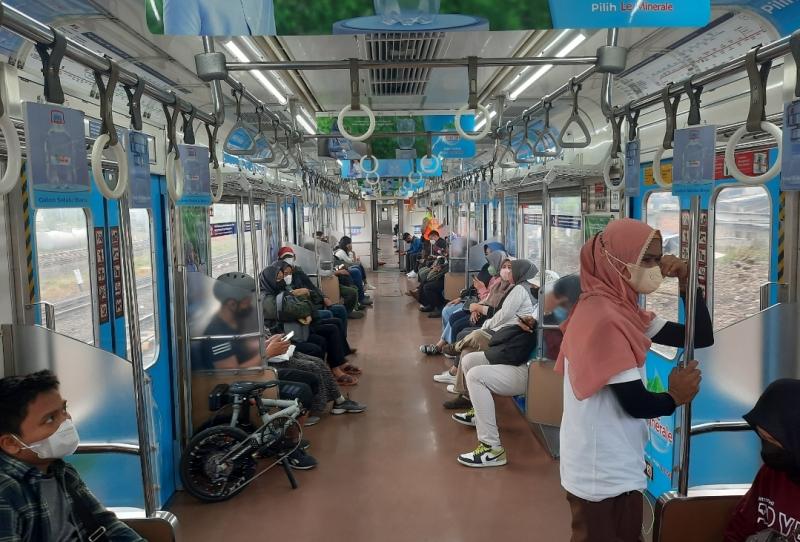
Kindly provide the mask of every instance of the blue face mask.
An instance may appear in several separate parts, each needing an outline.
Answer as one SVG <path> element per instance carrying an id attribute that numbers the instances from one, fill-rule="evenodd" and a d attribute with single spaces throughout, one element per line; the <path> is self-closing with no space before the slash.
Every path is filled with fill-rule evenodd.
<path id="1" fill-rule="evenodd" d="M 569 315 L 569 311 L 563 307 L 559 306 L 553 310 L 553 316 L 559 323 L 563 322 L 567 319 Z"/>

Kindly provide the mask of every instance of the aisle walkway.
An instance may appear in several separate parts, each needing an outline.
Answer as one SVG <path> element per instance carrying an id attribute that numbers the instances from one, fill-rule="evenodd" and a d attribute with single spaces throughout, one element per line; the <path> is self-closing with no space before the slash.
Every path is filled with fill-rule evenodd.
<path id="1" fill-rule="evenodd" d="M 351 321 L 352 344 L 360 349 L 352 360 L 366 371 L 359 386 L 349 389 L 352 397 L 369 405 L 367 413 L 355 415 L 326 416 L 320 424 L 305 430 L 313 445 L 309 452 L 320 460 L 319 469 L 296 473 L 301 488 L 292 492 L 282 471 L 273 469 L 231 501 L 207 506 L 180 492 L 170 507 L 181 523 L 182 540 L 231 542 L 259 539 L 318 542 L 459 542 L 566 541 L 569 536 L 569 511 L 558 477 L 558 464 L 546 454 L 509 398 L 498 399 L 498 416 L 504 445 L 508 449 L 509 465 L 492 469 L 470 469 L 457 464 L 455 457 L 476 446 L 475 430 L 453 422 L 440 403 L 451 396 L 430 377 L 444 368 L 443 358 L 427 358 L 418 351 L 420 340 L 433 341 L 440 328 L 440 320 L 425 319 L 408 296 L 397 296 L 404 287 L 399 272 L 375 274 L 373 282 L 379 285 L 374 307 L 363 321 Z"/>

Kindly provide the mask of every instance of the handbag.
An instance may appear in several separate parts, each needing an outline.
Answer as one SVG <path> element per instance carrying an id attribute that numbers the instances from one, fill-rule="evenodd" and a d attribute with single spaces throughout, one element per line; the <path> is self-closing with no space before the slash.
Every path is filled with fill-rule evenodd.
<path id="1" fill-rule="evenodd" d="M 307 341 L 310 335 L 310 327 L 300 323 L 295 319 L 281 323 L 285 333 L 294 332 L 293 341 L 295 343 Z M 279 314 L 282 314 L 287 306 L 287 302 L 291 303 L 290 299 L 304 304 L 309 307 L 308 316 L 311 314 L 311 308 L 309 303 L 298 299 L 293 296 L 287 296 L 283 293 L 279 293 L 276 299 Z M 305 316 L 300 316 L 297 318 L 302 318 Z"/>
<path id="2" fill-rule="evenodd" d="M 465 312 L 470 312 L 470 305 L 474 303 L 479 303 L 480 299 L 476 296 L 467 296 L 466 298 L 462 298 L 463 302 L 462 306 L 462 310 L 467 311 Z"/>
<path id="3" fill-rule="evenodd" d="M 518 366 L 527 362 L 530 358 L 531 354 L 537 343 L 537 335 L 534 330 L 530 332 L 524 330 L 517 325 L 509 325 L 499 330 L 493 335 L 485 352 L 486 357 L 490 364 L 509 365 Z"/>

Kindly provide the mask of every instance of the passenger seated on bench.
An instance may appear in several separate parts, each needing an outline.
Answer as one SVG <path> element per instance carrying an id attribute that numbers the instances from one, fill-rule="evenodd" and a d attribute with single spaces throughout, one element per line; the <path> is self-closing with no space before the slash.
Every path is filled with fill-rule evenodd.
<path id="1" fill-rule="evenodd" d="M 475 450 L 460 455 L 457 460 L 466 466 L 475 467 L 501 466 L 507 463 L 506 453 L 501 443 L 495 415 L 495 406 L 492 395 L 511 396 L 521 395 L 527 392 L 528 370 L 527 362 L 533 352 L 535 340 L 529 341 L 530 351 L 517 357 L 513 352 L 504 352 L 501 344 L 498 348 L 490 346 L 485 355 L 490 364 L 472 367 L 465 376 L 469 397 L 473 407 L 466 412 L 454 414 L 451 418 L 462 424 L 476 427 L 479 444 Z M 549 291 L 544 298 L 545 323 L 557 324 L 563 322 L 580 296 L 580 286 L 578 276 L 572 275 L 558 280 L 551 287 L 545 283 L 545 289 Z M 533 317 L 528 316 L 517 323 L 522 331 L 535 333 L 536 322 Z M 515 350 L 522 352 L 529 346 L 526 341 L 526 346 Z"/>
<path id="2" fill-rule="evenodd" d="M 761 454 L 764 464 L 758 472 L 750 489 L 736 507 L 724 536 L 724 542 L 744 542 L 753 536 L 766 530 L 781 534 L 780 540 L 793 541 L 800 539 L 800 379 L 781 379 L 770 384 L 759 399 L 754 408 L 743 417 L 759 435 L 762 445 Z"/>
<path id="3" fill-rule="evenodd" d="M 336 377 L 338 385 L 347 386 L 358 384 L 356 376 L 361 373 L 360 369 L 348 363 L 345 358 L 351 351 L 347 342 L 342 336 L 340 327 L 333 323 L 321 322 L 313 325 L 307 342 L 295 341 L 297 349 L 306 354 L 325 359 Z M 271 329 L 281 329 L 283 321 L 300 317 L 300 313 L 289 313 L 297 308 L 292 304 L 284 303 L 284 309 L 280 314 L 277 309 L 277 295 L 288 292 L 284 272 L 291 277 L 291 266 L 282 261 L 276 265 L 267 267 L 262 273 L 260 279 L 265 325 Z M 307 325 L 310 318 L 310 311 L 308 317 L 301 317 L 301 323 Z"/>
<path id="4" fill-rule="evenodd" d="M 419 263 L 418 259 L 422 253 L 423 245 L 422 241 L 417 237 L 407 232 L 403 234 L 403 241 L 409 246 L 407 250 L 401 251 L 398 253 L 402 256 L 406 256 L 407 268 L 410 272 L 406 275 L 410 278 L 416 278 L 419 267 Z"/>
<path id="5" fill-rule="evenodd" d="M 492 317 L 485 320 L 476 334 L 482 335 L 481 345 L 485 345 L 495 333 L 508 326 L 516 326 L 518 322 L 518 316 L 529 316 L 536 317 L 538 304 L 534 303 L 530 281 L 536 276 L 538 269 L 532 262 L 522 259 L 511 261 L 510 268 L 504 263 L 501 273 L 502 279 L 514 285 L 506 291 Z M 455 383 L 448 385 L 448 391 L 462 396 L 467 393 L 465 377 L 469 369 L 475 366 L 489 364 L 483 351 L 485 346 L 467 353 L 461 353 Z M 460 342 L 455 345 L 456 350 L 461 351 L 461 346 Z"/>
<path id="6" fill-rule="evenodd" d="M 343 260 L 336 255 L 345 252 L 338 248 L 334 255 L 335 275 L 340 276 L 349 275 L 349 284 L 358 289 L 358 300 L 360 305 L 369 306 L 373 304 L 373 300 L 365 293 L 366 274 L 362 267 Z"/>
<path id="7" fill-rule="evenodd" d="M 345 264 L 348 268 L 353 267 L 358 268 L 363 278 L 363 283 L 366 290 L 375 290 L 376 288 L 368 282 L 367 273 L 360 260 L 356 255 L 354 251 L 351 238 L 347 236 L 343 236 L 339 241 L 337 248 L 334 252 L 334 256 Z"/>
<path id="8" fill-rule="evenodd" d="M 296 257 L 291 247 L 282 247 L 278 253 L 279 259 L 273 265 L 284 263 L 290 266 L 292 270 L 292 282 L 290 288 L 293 295 L 306 297 L 311 303 L 314 310 L 311 317 L 315 321 L 323 321 L 335 318 L 339 321 L 346 337 L 347 329 L 347 311 L 343 305 L 334 302 L 325 296 L 323 292 L 315 285 L 301 268 L 295 265 Z M 264 278 L 258 277 L 262 282 Z"/>
<path id="9" fill-rule="evenodd" d="M 442 309 L 446 305 L 447 301 L 444 296 L 444 289 L 445 275 L 449 268 L 448 261 L 444 256 L 440 256 L 434 262 L 426 276 L 424 283 L 420 287 L 420 292 L 419 297 L 420 305 L 420 312 L 429 312 L 428 318 L 440 318 Z"/>
<path id="10" fill-rule="evenodd" d="M 491 314 L 511 285 L 509 281 L 503 281 L 499 273 L 505 262 L 510 270 L 511 261 L 503 250 L 496 250 L 487 255 L 487 263 L 484 267 L 473 279 L 473 286 L 469 289 L 459 298 L 449 302 L 442 310 L 442 320 L 443 330 L 440 341 L 435 344 L 420 346 L 420 351 L 428 355 L 438 355 L 443 353 L 450 358 L 457 357 L 457 352 L 448 346 L 456 342 L 456 337 L 458 333 L 470 325 L 481 325 L 487 316 L 482 313 L 473 316 L 469 309 L 476 304 L 487 304 L 487 313 Z M 464 304 L 470 301 L 474 301 L 465 308 Z"/>
<path id="11" fill-rule="evenodd" d="M 58 378 L 51 371 L 45 370 L 25 376 L 16 376 L 0 379 L 0 540 L 17 541 L 55 541 L 90 540 L 92 535 L 105 529 L 104 539 L 123 542 L 137 542 L 145 540 L 104 508 L 89 490 L 74 467 L 62 460 L 74 453 L 79 445 L 79 437 L 67 409 L 67 401 L 60 395 Z"/>
<path id="12" fill-rule="evenodd" d="M 255 291 L 255 279 L 246 274 L 236 273 L 226 273 L 218 278 L 214 288 L 214 295 L 221 304 L 219 310 L 207 327 L 204 334 L 210 336 L 231 336 L 244 334 L 259 326 L 254 316 L 253 298 Z M 195 364 L 193 368 L 202 370 L 247 368 L 265 366 L 265 359 L 261 355 L 259 338 L 233 340 L 229 338 L 211 339 L 204 342 L 203 365 Z M 283 398 L 300 400 L 306 410 L 311 410 L 313 403 L 313 397 L 320 392 L 320 380 L 312 373 L 293 369 L 283 368 L 277 370 L 279 395 Z M 288 457 L 293 468 L 303 469 L 312 468 L 316 465 L 316 460 L 299 448 Z M 266 360 L 286 353 L 290 343 L 274 336 L 267 342 L 265 354 Z M 306 423 L 307 413 L 301 417 L 301 423 Z"/>

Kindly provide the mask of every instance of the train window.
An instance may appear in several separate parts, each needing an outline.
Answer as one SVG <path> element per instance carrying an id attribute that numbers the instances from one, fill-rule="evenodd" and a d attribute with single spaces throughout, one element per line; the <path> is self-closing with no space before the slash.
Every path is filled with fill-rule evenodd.
<path id="1" fill-rule="evenodd" d="M 678 197 L 673 195 L 669 192 L 650 192 L 646 198 L 645 217 L 647 224 L 661 232 L 663 244 L 663 250 L 665 254 L 680 255 L 680 202 Z M 661 287 L 655 292 L 646 297 L 646 307 L 660 316 L 669 320 L 677 320 L 679 308 L 679 294 L 678 281 L 674 279 L 665 279 Z M 653 350 L 672 360 L 677 354 L 678 349 L 661 345 L 653 344 Z"/>
<path id="2" fill-rule="evenodd" d="M 541 257 L 542 235 L 542 204 L 522 204 L 523 233 L 523 243 L 522 252 L 525 258 L 534 262 L 538 267 Z"/>
<path id="3" fill-rule="evenodd" d="M 715 330 L 720 330 L 756 314 L 760 308 L 759 286 L 769 281 L 769 270 L 771 218 L 771 206 L 768 192 L 762 187 L 733 186 L 718 191 L 714 206 L 714 216 L 713 321 Z"/>
<path id="4" fill-rule="evenodd" d="M 156 360 L 158 343 L 157 330 L 157 316 L 155 299 L 156 289 L 154 282 L 153 264 L 152 227 L 151 215 L 149 209 L 130 209 L 130 215 L 131 231 L 133 247 L 133 258 L 135 270 L 138 307 L 140 326 L 140 338 L 143 361 L 147 367 Z M 130 358 L 130 336 L 126 332 L 128 357 Z"/>
<path id="5" fill-rule="evenodd" d="M 239 271 L 237 211 L 237 204 L 216 204 L 212 206 L 211 227 L 211 238 L 210 242 L 211 248 L 212 277 L 217 277 L 228 272 Z"/>
<path id="6" fill-rule="evenodd" d="M 91 261 L 88 228 L 88 217 L 84 209 L 73 209 L 41 209 L 36 212 L 35 237 L 37 260 L 39 299 L 51 303 L 55 306 L 55 327 L 58 332 L 89 344 L 95 344 L 95 313 L 93 305 Z"/>
<path id="7" fill-rule="evenodd" d="M 243 219 L 244 235 L 243 239 L 245 259 L 241 267 L 244 272 L 254 276 L 257 275 L 260 270 L 253 272 L 252 242 L 250 232 L 251 228 L 250 213 L 249 205 L 243 204 Z M 258 256 L 259 268 L 264 267 L 263 230 L 261 217 L 262 215 L 262 208 L 260 204 L 254 204 L 255 223 L 256 231 L 256 240 Z"/>
<path id="8" fill-rule="evenodd" d="M 562 276 L 575 273 L 579 270 L 579 256 L 583 241 L 583 233 L 581 217 L 581 198 L 579 194 L 575 196 L 555 196 L 551 198 L 550 257 L 550 269 Z"/>

